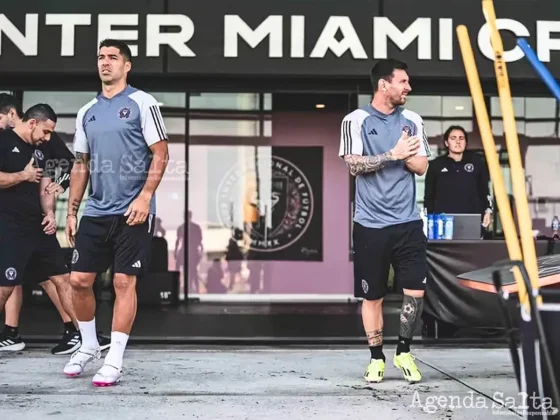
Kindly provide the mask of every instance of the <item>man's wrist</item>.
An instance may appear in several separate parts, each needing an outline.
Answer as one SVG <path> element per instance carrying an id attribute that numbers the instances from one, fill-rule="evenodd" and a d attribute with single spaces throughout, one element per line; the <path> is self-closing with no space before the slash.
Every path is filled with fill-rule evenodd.
<path id="1" fill-rule="evenodd" d="M 76 218 L 78 216 L 75 214 L 68 213 L 66 217 L 68 218 L 72 217 Z"/>
<path id="2" fill-rule="evenodd" d="M 148 201 L 153 197 L 153 193 L 151 193 L 147 191 L 141 191 L 140 196 L 142 198 Z"/>

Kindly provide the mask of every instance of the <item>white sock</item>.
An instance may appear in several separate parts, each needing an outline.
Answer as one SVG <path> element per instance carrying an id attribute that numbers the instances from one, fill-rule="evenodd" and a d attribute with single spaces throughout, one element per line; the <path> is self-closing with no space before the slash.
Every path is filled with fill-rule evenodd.
<path id="1" fill-rule="evenodd" d="M 111 334 L 111 342 L 110 349 L 105 359 L 105 363 L 119 369 L 122 369 L 123 361 L 124 354 L 129 336 L 124 333 L 113 331 Z"/>
<path id="2" fill-rule="evenodd" d="M 78 321 L 79 331 L 80 329 L 82 343 L 81 348 L 85 350 L 93 351 L 99 348 L 96 329 L 95 316 L 92 321 L 84 322 Z"/>

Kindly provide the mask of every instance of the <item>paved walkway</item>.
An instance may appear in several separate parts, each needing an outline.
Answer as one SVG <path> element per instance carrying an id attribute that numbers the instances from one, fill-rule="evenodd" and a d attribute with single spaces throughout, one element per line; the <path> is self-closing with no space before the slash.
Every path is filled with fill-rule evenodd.
<path id="1" fill-rule="evenodd" d="M 464 349 L 418 348 L 415 353 L 424 376 L 421 384 L 407 385 L 392 364 L 393 347 L 385 351 L 388 361 L 384 382 L 374 387 L 366 387 L 361 377 L 368 359 L 368 349 L 264 348 L 214 348 L 210 349 L 141 347 L 130 346 L 126 354 L 125 377 L 119 386 L 111 388 L 93 388 L 91 379 L 101 360 L 81 378 L 66 379 L 61 369 L 68 358 L 50 355 L 47 348 L 36 348 L 16 354 L 0 354 L 0 420 L 67 419 L 71 420 L 130 419 L 210 419 L 270 420 L 415 419 L 462 419 L 519 418 L 491 399 L 519 398 L 508 349 Z"/>

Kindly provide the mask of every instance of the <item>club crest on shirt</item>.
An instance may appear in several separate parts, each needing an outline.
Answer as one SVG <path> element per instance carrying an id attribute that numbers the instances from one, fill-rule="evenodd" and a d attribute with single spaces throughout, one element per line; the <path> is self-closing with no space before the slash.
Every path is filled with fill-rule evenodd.
<path id="1" fill-rule="evenodd" d="M 471 163 L 466 163 L 464 169 L 465 167 L 465 171 L 469 172 L 473 172 L 474 170 L 474 165 Z"/>
<path id="2" fill-rule="evenodd" d="M 42 160 L 44 159 L 44 156 L 42 152 L 40 151 L 42 150 L 37 149 L 35 151 L 34 149 L 34 154 L 37 159 Z"/>
<path id="3" fill-rule="evenodd" d="M 14 281 L 17 277 L 17 272 L 15 268 L 11 267 L 5 271 L 5 275 L 6 279 L 10 281 Z"/>
<path id="4" fill-rule="evenodd" d="M 79 253 L 77 249 L 74 249 L 72 257 L 72 264 L 76 264 L 79 259 Z"/>
<path id="5" fill-rule="evenodd" d="M 410 136 L 412 135 L 412 131 L 410 127 L 408 126 L 404 126 L 401 131 L 405 132 Z"/>
<path id="6" fill-rule="evenodd" d="M 119 119 L 127 119 L 130 117 L 131 113 L 131 112 L 130 108 L 126 107 L 123 107 L 118 110 L 118 115 Z"/>

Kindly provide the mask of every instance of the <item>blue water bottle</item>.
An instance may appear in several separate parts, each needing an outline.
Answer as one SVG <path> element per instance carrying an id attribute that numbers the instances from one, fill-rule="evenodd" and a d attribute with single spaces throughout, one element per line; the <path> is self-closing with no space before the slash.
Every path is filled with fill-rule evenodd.
<path id="1" fill-rule="evenodd" d="M 436 233 L 435 235 L 436 239 L 440 240 L 444 238 L 444 233 L 445 215 L 443 214 L 438 214 L 436 220 Z"/>
<path id="2" fill-rule="evenodd" d="M 454 217 L 455 216 L 452 216 L 446 215 L 445 220 L 445 228 L 444 239 L 448 240 L 452 240 L 453 238 Z"/>
<path id="3" fill-rule="evenodd" d="M 554 216 L 553 220 L 552 221 L 552 225 L 553 237 L 554 239 L 558 239 L 559 238 L 559 234 L 558 233 L 560 229 L 560 218 L 559 220 L 558 216 Z"/>
<path id="4" fill-rule="evenodd" d="M 428 239 L 431 240 L 435 239 L 435 234 L 434 230 L 435 226 L 434 218 L 434 214 L 428 214 L 427 218 L 428 220 Z"/>

